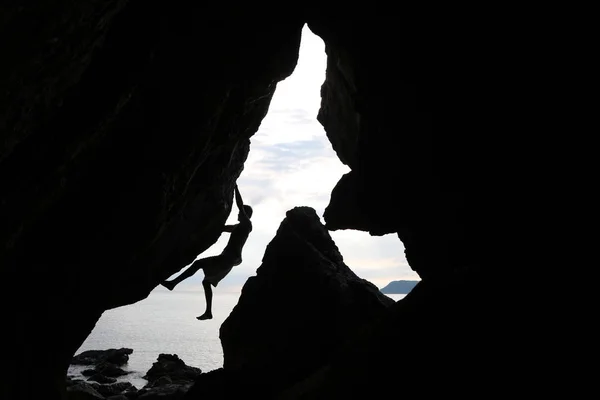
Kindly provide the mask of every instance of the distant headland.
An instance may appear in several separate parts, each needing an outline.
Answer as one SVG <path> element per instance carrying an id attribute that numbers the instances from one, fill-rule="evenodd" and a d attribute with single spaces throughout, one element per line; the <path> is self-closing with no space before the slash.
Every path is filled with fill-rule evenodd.
<path id="1" fill-rule="evenodd" d="M 406 280 L 399 280 L 397 281 L 393 281 L 381 289 L 379 290 L 385 294 L 408 294 L 416 285 L 420 281 Z"/>

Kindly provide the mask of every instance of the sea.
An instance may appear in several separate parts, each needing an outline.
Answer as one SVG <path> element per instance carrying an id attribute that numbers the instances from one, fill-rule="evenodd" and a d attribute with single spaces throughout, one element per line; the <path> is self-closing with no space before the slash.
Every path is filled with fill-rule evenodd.
<path id="1" fill-rule="evenodd" d="M 200 368 L 204 373 L 223 367 L 223 353 L 219 335 L 219 328 L 239 300 L 241 292 L 225 292 L 213 291 L 213 319 L 200 321 L 195 318 L 204 312 L 205 304 L 204 294 L 201 288 L 195 290 L 177 289 L 171 292 L 159 285 L 147 298 L 136 303 L 105 311 L 88 337 L 77 351 L 76 355 L 86 350 L 104 350 L 114 348 L 130 348 L 134 351 L 129 356 L 129 362 L 122 368 L 129 373 L 117 379 L 130 382 L 139 390 L 148 383 L 143 377 L 161 353 L 176 354 L 188 365 Z M 80 374 L 83 370 L 91 367 L 71 365 L 67 374 L 75 379 L 86 379 Z M 400 294 L 386 295 L 397 301 L 406 295 Z"/>

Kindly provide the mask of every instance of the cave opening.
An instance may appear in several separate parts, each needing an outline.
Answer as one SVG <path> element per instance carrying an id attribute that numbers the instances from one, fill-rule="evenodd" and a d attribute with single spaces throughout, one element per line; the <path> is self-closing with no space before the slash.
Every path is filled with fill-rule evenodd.
<path id="1" fill-rule="evenodd" d="M 303 29 L 298 63 L 292 75 L 278 84 L 267 114 L 256 133 L 251 138 L 250 151 L 238 183 L 244 202 L 254 208 L 253 222 L 254 228 L 245 246 L 243 263 L 232 270 L 214 291 L 213 320 L 198 322 L 195 317 L 203 312 L 205 303 L 202 285 L 203 273 L 199 271 L 171 292 L 158 285 L 145 300 L 104 312 L 94 329 L 75 354 L 85 350 L 98 350 L 124 347 L 133 349 L 126 367 L 131 373 L 121 379 L 132 383 L 139 388 L 147 382 L 142 378 L 160 353 L 176 354 L 188 365 L 197 367 L 205 372 L 222 367 L 223 357 L 219 334 L 219 328 L 238 301 L 242 287 L 248 278 L 256 273 L 267 245 L 274 237 L 286 211 L 296 206 L 308 206 L 314 208 L 321 219 L 333 188 L 338 181 L 350 169 L 339 160 L 316 116 L 320 106 L 320 88 L 325 78 L 327 60 L 323 41 L 305 25 Z M 420 280 L 418 276 L 408 265 L 404 256 L 403 246 L 396 235 L 372 236 L 365 232 L 350 230 L 330 231 L 346 263 L 356 274 L 381 288 L 393 280 Z M 201 258 L 219 254 L 226 244 L 229 235 L 223 234 L 213 246 L 197 257 Z M 237 209 L 234 205 L 226 224 L 237 223 Z M 72 365 L 68 373 L 77 376 L 84 368 Z M 389 295 L 396 300 L 404 296 Z"/>

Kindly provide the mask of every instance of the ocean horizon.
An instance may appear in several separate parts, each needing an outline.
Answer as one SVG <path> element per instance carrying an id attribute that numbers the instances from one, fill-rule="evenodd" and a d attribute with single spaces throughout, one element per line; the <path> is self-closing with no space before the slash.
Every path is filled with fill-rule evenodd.
<path id="1" fill-rule="evenodd" d="M 213 319 L 200 321 L 195 318 L 202 314 L 205 308 L 205 300 L 202 288 L 177 288 L 171 292 L 159 285 L 146 299 L 136 303 L 105 311 L 88 337 L 75 354 L 88 350 L 104 350 L 112 348 L 130 348 L 134 351 L 129 356 L 129 362 L 121 368 L 130 373 L 117 379 L 130 382 L 140 390 L 147 382 L 143 377 L 161 353 L 178 355 L 187 365 L 200 368 L 204 373 L 223 367 L 223 352 L 219 336 L 219 328 L 238 302 L 241 292 L 220 292 L 217 288 L 213 293 Z M 67 374 L 77 379 L 82 377 L 80 372 L 91 367 L 71 365 Z M 404 297 L 403 293 L 386 295 L 396 301 Z"/>

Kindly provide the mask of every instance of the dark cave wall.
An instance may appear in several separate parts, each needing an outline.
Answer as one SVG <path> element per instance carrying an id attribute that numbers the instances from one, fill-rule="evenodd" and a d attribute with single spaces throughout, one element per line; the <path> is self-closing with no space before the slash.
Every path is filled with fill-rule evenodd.
<path id="1" fill-rule="evenodd" d="M 171 227 L 180 236 L 196 236 L 193 240 L 179 237 L 163 244 L 145 259 L 135 261 L 151 272 L 167 258 L 178 264 L 172 253 L 183 252 L 182 259 L 188 259 L 217 240 L 217 227 L 227 216 L 231 203 L 233 183 L 241 171 L 248 151 L 248 140 L 265 114 L 277 81 L 290 74 L 295 64 L 301 25 L 300 21 L 281 21 L 281 29 L 271 27 L 262 32 L 253 30 L 257 26 L 267 26 L 258 16 L 251 24 L 247 16 L 228 16 L 227 23 L 211 14 L 222 10 L 205 10 L 211 17 L 202 25 L 202 9 L 164 10 L 152 3 L 130 2 L 114 23 L 103 47 L 95 53 L 94 61 L 63 103 L 61 110 L 44 128 L 20 144 L 2 164 L 3 203 L 3 260 L 14 262 L 31 248 L 44 248 L 28 244 L 35 235 L 46 238 L 45 252 L 52 252 L 53 243 L 47 240 L 60 225 L 61 236 L 73 232 L 69 240 L 72 248 L 82 234 L 93 235 L 79 244 L 103 248 L 95 242 L 109 240 L 111 251 L 118 245 L 125 258 L 83 247 L 75 257 L 80 260 L 96 254 L 87 264 L 105 256 L 98 264 L 121 262 L 139 257 L 142 246 L 150 247 L 170 235 L 162 234 Z M 264 36 L 269 29 L 282 30 L 282 35 L 269 40 Z M 157 272 L 162 276 L 176 271 L 180 264 Z M 204 228 L 208 218 L 214 221 L 215 226 Z"/>
<path id="2" fill-rule="evenodd" d="M 100 46 L 113 19 L 128 1 L 99 1 L 69 2 L 62 0 L 29 2 L 26 6 L 16 1 L 3 3 L 0 7 L 0 27 L 2 34 L 1 45 L 3 61 L 0 65 L 3 89 L 0 95 L 0 104 L 2 111 L 0 118 L 0 130 L 2 137 L 0 144 L 0 162 L 9 156 L 16 147 L 54 117 L 60 108 L 69 89 L 78 84 L 82 74 L 90 64 L 94 50 Z"/>
<path id="3" fill-rule="evenodd" d="M 28 7 L 3 5 L 2 32 L 15 38 L 24 27 L 37 26 L 39 30 L 9 44 L 14 56 L 3 66 L 2 85 L 8 87 L 0 101 L 9 105 L 2 113 L 0 180 L 3 189 L 0 195 L 0 263 L 6 284 L 4 295 L 6 325 L 12 342 L 10 386 L 1 387 L 9 397 L 28 398 L 58 396 L 71 356 L 83 342 L 104 310 L 143 299 L 160 281 L 177 272 L 216 241 L 232 206 L 233 187 L 249 151 L 249 140 L 266 113 L 277 82 L 292 73 L 297 60 L 302 21 L 298 16 L 283 15 L 275 19 L 256 6 L 239 7 L 182 5 L 165 8 L 162 3 L 139 1 L 96 3 L 54 2 L 50 8 L 39 2 Z M 46 371 L 38 386 L 27 385 L 37 368 Z M 32 363 L 35 354 L 45 354 L 40 363 Z"/>
<path id="4" fill-rule="evenodd" d="M 493 153 L 493 140 L 474 142 L 478 151 L 447 115 L 436 123 L 444 126 L 444 132 L 433 133 L 433 97 L 441 64 L 435 60 L 435 33 L 426 10 L 395 15 L 371 7 L 344 11 L 322 3 L 318 8 L 275 11 L 258 3 L 234 8 L 225 3 L 211 5 L 166 4 L 142 0 L 95 2 L 35 1 L 25 6 L 4 2 L 0 14 L 3 53 L 9 56 L 0 64 L 0 268 L 5 281 L 2 302 L 10 346 L 2 374 L 2 398 L 58 398 L 64 389 L 64 374 L 71 356 L 90 332 L 104 310 L 143 299 L 161 281 L 186 265 L 218 239 L 220 228 L 231 210 L 233 184 L 242 171 L 248 153 L 249 139 L 262 121 L 278 81 L 293 72 L 303 21 L 325 41 L 328 55 L 327 80 L 322 88 L 323 101 L 319 117 L 339 158 L 352 169 L 334 189 L 324 218 L 329 229 L 361 229 L 375 235 L 397 233 L 405 247 L 409 264 L 429 285 L 453 271 L 480 268 L 498 253 L 499 242 L 493 232 L 502 217 L 495 215 L 497 201 L 480 191 L 483 182 L 495 178 L 482 160 Z M 480 280 L 476 278 L 452 284 L 452 291 L 459 292 L 467 288 L 465 297 L 445 304 L 444 290 L 425 291 L 420 304 L 407 311 L 420 323 L 411 327 L 417 348 L 427 349 L 436 336 L 421 336 L 420 333 L 449 326 L 415 317 L 420 307 L 455 306 L 458 324 L 452 336 L 461 339 L 462 350 L 476 354 L 468 334 L 482 310 L 491 315 L 498 310 L 488 294 L 476 289 Z M 362 372 L 367 373 L 382 334 L 388 344 L 405 329 L 401 323 L 374 333 L 357 359 L 366 361 L 349 376 L 353 366 L 342 357 L 332 364 L 334 381 L 324 392 L 340 393 L 335 385 L 352 375 L 353 384 L 360 381 Z M 379 382 L 391 381 L 399 371 L 393 370 L 384 377 L 362 376 Z M 480 121 L 471 115 L 460 114 L 476 126 Z M 424 360 L 436 358 L 436 344 Z M 455 59 L 446 59 L 443 69 Z M 475 312 L 465 306 L 476 304 Z"/>
<path id="5" fill-rule="evenodd" d="M 361 14 L 352 15 L 341 21 L 325 13 L 309 20 L 309 27 L 324 39 L 328 56 L 326 80 L 322 88 L 322 105 L 318 116 L 339 158 L 353 170 L 342 178 L 334 189 L 324 217 L 329 229 L 360 229 L 376 235 L 396 233 L 403 242 L 410 265 L 423 279 L 459 268 L 470 262 L 466 256 L 471 238 L 466 238 L 464 230 L 464 186 L 456 166 L 448 157 L 459 159 L 466 153 L 458 137 L 449 139 L 433 134 L 433 90 L 436 67 L 431 53 L 435 40 L 431 25 L 423 15 L 411 13 L 389 16 L 378 15 L 375 23 L 362 23 L 364 18 Z"/>

